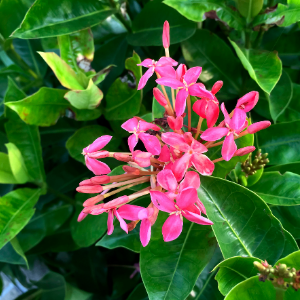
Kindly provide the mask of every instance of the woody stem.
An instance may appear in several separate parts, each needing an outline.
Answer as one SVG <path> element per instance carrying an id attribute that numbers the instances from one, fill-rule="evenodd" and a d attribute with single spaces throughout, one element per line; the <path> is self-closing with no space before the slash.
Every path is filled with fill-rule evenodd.
<path id="1" fill-rule="evenodd" d="M 200 133 L 201 127 L 203 120 L 203 118 L 199 116 L 199 122 L 198 120 L 197 130 L 195 136 L 196 141 Z"/>
<path id="2" fill-rule="evenodd" d="M 219 158 L 211 161 L 214 163 L 225 160 L 221 157 L 222 158 Z"/>
<path id="3" fill-rule="evenodd" d="M 190 95 L 188 95 L 187 99 L 188 115 L 188 131 L 191 132 L 191 102 Z"/>
<path id="4" fill-rule="evenodd" d="M 117 187 L 127 185 L 125 184 L 130 184 L 135 183 L 140 184 L 142 182 L 151 180 L 148 178 L 150 177 L 140 177 L 140 178 L 129 180 L 122 182 L 121 182 L 114 184 L 107 185 L 103 187 L 103 190 L 109 189 Z"/>

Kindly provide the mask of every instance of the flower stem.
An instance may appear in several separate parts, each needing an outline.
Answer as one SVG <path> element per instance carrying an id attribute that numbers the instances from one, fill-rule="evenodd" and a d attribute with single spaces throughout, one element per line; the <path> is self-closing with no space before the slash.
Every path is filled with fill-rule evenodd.
<path id="1" fill-rule="evenodd" d="M 199 116 L 199 122 L 198 120 L 197 130 L 195 136 L 196 141 L 199 135 L 201 130 L 201 126 L 203 121 L 203 118 Z"/>
<path id="2" fill-rule="evenodd" d="M 173 109 L 175 109 L 175 94 L 174 89 L 171 88 L 172 99 Z"/>
<path id="3" fill-rule="evenodd" d="M 191 132 L 191 102 L 190 95 L 188 95 L 187 99 L 188 115 L 188 131 Z"/>

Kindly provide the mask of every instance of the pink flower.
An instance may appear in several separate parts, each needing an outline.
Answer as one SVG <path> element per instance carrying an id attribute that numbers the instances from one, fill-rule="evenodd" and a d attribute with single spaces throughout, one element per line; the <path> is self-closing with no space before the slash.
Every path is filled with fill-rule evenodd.
<path id="1" fill-rule="evenodd" d="M 161 76 L 163 77 L 156 80 L 157 84 L 168 86 L 174 89 L 179 89 L 179 92 L 177 93 L 175 106 L 176 116 L 180 116 L 184 113 L 186 105 L 186 100 L 188 95 L 202 97 L 206 97 L 212 99 L 214 96 L 207 90 L 203 89 L 203 85 L 196 84 L 202 70 L 202 67 L 193 67 L 186 72 L 181 79 L 178 79 L 179 75 L 174 73 L 174 70 L 172 75 L 170 70 L 170 76 Z"/>
<path id="2" fill-rule="evenodd" d="M 245 113 L 248 112 L 253 109 L 253 107 L 257 104 L 259 97 L 259 93 L 255 91 L 252 91 L 246 94 L 237 101 L 237 103 L 236 108 L 239 109 L 243 110 Z"/>
<path id="3" fill-rule="evenodd" d="M 169 57 L 161 57 L 157 62 L 151 59 L 146 59 L 137 66 L 143 66 L 149 68 L 141 78 L 139 82 L 138 89 L 138 90 L 143 89 L 149 79 L 153 74 L 155 72 L 156 72 L 161 76 L 167 76 L 169 68 L 165 69 L 166 66 L 177 66 L 178 63 L 176 61 Z"/>
<path id="4" fill-rule="evenodd" d="M 175 161 L 172 170 L 178 182 L 183 178 L 184 174 L 189 166 L 193 165 L 198 172 L 203 175 L 211 175 L 214 169 L 214 165 L 212 161 L 206 156 L 202 154 L 209 150 L 202 144 L 195 140 L 189 132 L 182 135 L 175 133 L 169 132 L 162 134 L 162 140 L 167 144 L 182 152 L 186 152 L 183 156 Z"/>
<path id="5" fill-rule="evenodd" d="M 98 138 L 91 144 L 88 147 L 84 148 L 82 153 L 85 157 L 85 160 L 87 168 L 92 171 L 95 175 L 98 175 L 107 174 L 111 172 L 110 168 L 104 163 L 97 160 L 97 158 L 102 158 L 107 157 L 109 156 L 109 152 L 104 150 L 102 151 L 98 151 L 100 150 L 108 144 L 112 137 L 113 136 L 105 135 Z"/>
<path id="6" fill-rule="evenodd" d="M 136 163 L 141 167 L 149 167 L 151 165 L 150 158 L 152 155 L 152 154 L 148 152 L 144 152 L 139 150 L 135 150 L 132 154 L 132 160 Z"/>
<path id="7" fill-rule="evenodd" d="M 160 155 L 158 159 L 159 161 L 164 162 L 169 162 L 171 157 L 170 156 L 170 151 L 167 145 L 164 145 L 162 148 Z"/>
<path id="8" fill-rule="evenodd" d="M 220 89 L 222 87 L 223 83 L 222 81 L 217 81 L 212 88 L 213 99 L 211 99 L 204 97 L 203 99 L 199 100 L 196 101 L 193 106 L 193 109 L 198 115 L 207 120 L 207 125 L 209 128 L 214 126 L 218 118 L 219 114 L 219 103 L 215 95 Z M 204 84 L 203 87 L 205 89 Z"/>
<path id="9" fill-rule="evenodd" d="M 179 116 L 175 118 L 171 116 L 168 116 L 167 121 L 170 128 L 175 131 L 180 131 L 183 126 L 183 120 L 182 116 Z"/>
<path id="10" fill-rule="evenodd" d="M 161 151 L 161 146 L 159 141 L 156 136 L 151 135 L 146 133 L 145 132 L 150 129 L 157 131 L 161 130 L 160 129 L 159 127 L 155 125 L 135 118 L 132 118 L 127 121 L 121 125 L 122 128 L 127 131 L 131 133 L 133 133 L 128 139 L 128 143 L 130 151 L 133 152 L 134 149 L 137 143 L 139 138 L 141 139 L 144 144 L 147 151 L 153 154 L 154 155 L 159 155 Z"/>
<path id="11" fill-rule="evenodd" d="M 170 44 L 170 30 L 168 21 L 165 21 L 163 27 L 163 32 L 162 36 L 163 46 L 165 48 L 169 48 Z"/>
<path id="12" fill-rule="evenodd" d="M 164 211 L 170 214 L 170 215 L 165 222 L 162 228 L 163 237 L 165 242 L 172 241 L 174 240 L 181 234 L 183 225 L 183 217 L 184 217 L 192 222 L 202 225 L 212 225 L 212 222 L 206 218 L 201 216 L 199 209 L 193 204 L 197 202 L 198 197 L 197 190 L 193 187 L 187 187 L 182 190 L 176 199 L 176 203 L 168 198 L 164 193 L 157 191 L 150 191 L 151 198 L 152 202 L 159 210 Z"/>
<path id="13" fill-rule="evenodd" d="M 247 127 L 248 123 L 246 120 L 246 114 L 240 109 L 235 109 L 232 118 L 230 118 L 226 109 L 224 103 L 222 103 L 221 108 L 225 118 L 225 127 L 215 127 L 207 129 L 201 136 L 201 138 L 207 141 L 215 141 L 225 136 L 226 136 L 223 144 L 221 153 L 224 160 L 229 161 L 233 156 L 237 149 L 236 142 L 235 144 L 234 137 L 240 136 L 238 135 Z"/>

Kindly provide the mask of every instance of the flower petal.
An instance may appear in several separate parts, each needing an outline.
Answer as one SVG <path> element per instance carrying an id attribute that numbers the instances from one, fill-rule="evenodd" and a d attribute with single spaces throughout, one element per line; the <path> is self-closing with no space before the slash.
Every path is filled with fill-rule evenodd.
<path id="1" fill-rule="evenodd" d="M 162 141 L 176 149 L 177 149 L 184 152 L 188 151 L 190 148 L 190 147 L 186 142 L 182 135 L 177 133 L 169 132 L 165 132 L 167 133 L 163 133 L 161 137 L 162 139 Z"/>
<path id="2" fill-rule="evenodd" d="M 235 143 L 233 134 L 232 133 L 227 136 L 226 137 L 224 142 L 223 145 L 221 153 L 225 161 L 229 161 L 233 156 L 237 149 L 236 143 Z"/>
<path id="3" fill-rule="evenodd" d="M 116 209 L 114 209 L 114 213 L 116 217 L 120 223 L 120 227 L 128 234 L 128 226 L 127 224 L 122 217 L 121 217 Z"/>
<path id="4" fill-rule="evenodd" d="M 195 140 L 194 139 L 192 144 L 191 147 L 194 151 L 195 152 L 200 153 L 204 153 L 208 151 L 208 150 L 204 145 L 199 142 Z"/>
<path id="5" fill-rule="evenodd" d="M 230 118 L 228 113 L 225 107 L 224 101 L 221 105 L 221 109 L 223 113 L 225 120 L 224 119 L 225 123 L 227 123 L 229 126 L 230 122 Z"/>
<path id="6" fill-rule="evenodd" d="M 212 127 L 214 128 L 209 128 L 202 133 L 200 137 L 204 140 L 207 141 L 214 141 L 218 140 L 227 135 L 228 131 L 229 131 L 228 128 L 222 127 Z"/>
<path id="7" fill-rule="evenodd" d="M 175 60 L 170 57 L 162 57 L 157 61 L 156 65 L 157 67 L 168 66 L 177 66 L 178 64 L 179 63 L 175 61 Z"/>
<path id="8" fill-rule="evenodd" d="M 169 216 L 165 222 L 162 228 L 162 232 L 163 236 L 165 242 L 173 241 L 174 240 L 181 234 L 183 225 L 183 221 L 180 216 L 181 215 L 172 214 L 174 215 Z"/>
<path id="9" fill-rule="evenodd" d="M 206 113 L 207 123 L 208 128 L 210 128 L 214 126 L 217 121 L 219 114 L 219 106 L 215 103 L 213 101 L 209 101 L 207 105 Z"/>
<path id="10" fill-rule="evenodd" d="M 161 151 L 161 145 L 157 137 L 146 133 L 140 133 L 139 136 L 148 152 L 152 153 L 154 155 L 159 155 Z"/>
<path id="11" fill-rule="evenodd" d="M 170 160 L 170 151 L 167 145 L 164 145 L 162 148 L 160 155 L 158 158 L 159 161 L 164 162 L 169 162 Z"/>
<path id="12" fill-rule="evenodd" d="M 181 116 L 185 111 L 186 105 L 186 100 L 188 96 L 188 91 L 184 90 L 186 89 L 181 89 L 177 94 L 176 98 L 175 107 L 176 114 L 177 116 Z"/>
<path id="13" fill-rule="evenodd" d="M 189 87 L 189 94 L 193 96 L 196 96 L 200 98 L 206 98 L 212 100 L 214 99 L 214 95 L 209 91 L 208 91 L 199 84 L 194 84 L 190 86 Z"/>
<path id="14" fill-rule="evenodd" d="M 192 156 L 191 161 L 193 165 L 196 169 L 201 175 L 208 176 L 212 175 L 214 168 L 215 167 L 213 162 L 206 156 L 202 154 L 198 154 L 194 153 Z"/>
<path id="15" fill-rule="evenodd" d="M 237 101 L 236 109 L 237 108 L 243 109 L 245 112 L 249 112 L 257 103 L 259 98 L 259 93 L 256 91 L 252 91 L 246 94 Z"/>
<path id="16" fill-rule="evenodd" d="M 146 219 L 152 216 L 154 209 L 151 207 L 146 207 L 148 208 L 143 208 L 143 209 L 139 211 L 138 215 L 138 219 L 142 220 L 145 219 Z"/>
<path id="17" fill-rule="evenodd" d="M 131 152 L 133 152 L 136 145 L 137 145 L 138 141 L 138 137 L 134 134 L 133 134 L 129 136 L 128 139 L 128 143 L 130 151 Z"/>
<path id="18" fill-rule="evenodd" d="M 189 166 L 190 162 L 191 154 L 187 153 L 180 157 L 182 158 L 176 160 L 173 165 L 172 170 L 175 177 L 177 181 L 181 181 L 185 174 L 185 173 Z"/>
<path id="19" fill-rule="evenodd" d="M 149 58 L 148 58 L 144 60 L 139 64 L 136 65 L 139 66 L 143 66 L 149 68 L 151 66 L 153 66 L 153 60 Z"/>
<path id="20" fill-rule="evenodd" d="M 186 211 L 183 215 L 185 218 L 192 222 L 202 225 L 213 225 L 213 222 L 206 218 L 200 215 L 196 214 L 192 212 Z"/>
<path id="21" fill-rule="evenodd" d="M 128 220 L 134 221 L 139 219 L 138 215 L 140 211 L 144 209 L 144 207 L 134 205 L 126 204 L 124 205 L 123 205 L 117 210 L 120 216 L 125 219 Z"/>
<path id="22" fill-rule="evenodd" d="M 192 171 L 188 171 L 185 176 L 182 182 L 180 183 L 179 188 L 179 192 L 180 192 L 184 189 L 188 187 L 193 187 L 196 189 L 198 189 L 200 186 L 200 178 L 197 172 Z"/>
<path id="23" fill-rule="evenodd" d="M 90 158 L 87 156 L 86 155 L 85 160 L 87 168 L 91 171 L 96 175 L 100 175 L 107 174 L 111 172 L 111 170 L 108 165 L 102 162 L 92 158 Z"/>
<path id="24" fill-rule="evenodd" d="M 183 189 L 179 195 L 176 200 L 176 204 L 179 205 L 177 206 L 183 210 L 185 209 L 196 202 L 198 200 L 198 196 L 197 191 L 194 187 L 188 187 L 184 189 Z"/>
<path id="25" fill-rule="evenodd" d="M 142 131 L 146 131 L 150 129 L 157 131 L 160 131 L 161 130 L 160 127 L 157 126 L 157 125 L 141 120 L 139 122 L 139 130 Z"/>
<path id="26" fill-rule="evenodd" d="M 172 171 L 168 169 L 161 171 L 157 174 L 157 180 L 160 186 L 167 190 L 168 191 L 174 191 L 177 189 L 178 185 L 178 184 L 174 175 Z"/>
<path id="27" fill-rule="evenodd" d="M 184 87 L 184 84 L 178 80 L 173 78 L 161 77 L 163 78 L 160 78 L 156 79 L 156 82 L 161 85 L 168 86 L 174 89 L 176 89 L 180 87 Z"/>
<path id="28" fill-rule="evenodd" d="M 149 219 L 144 219 L 141 221 L 140 230 L 140 239 L 143 246 L 143 247 L 147 246 L 150 240 L 151 236 L 151 223 Z"/>
<path id="29" fill-rule="evenodd" d="M 188 85 L 196 82 L 198 79 L 201 73 L 202 69 L 202 67 L 191 67 L 186 73 L 183 78 L 185 78 L 184 79 Z"/>
<path id="30" fill-rule="evenodd" d="M 194 103 L 192 108 L 195 113 L 203 118 L 206 118 L 206 110 L 208 102 L 208 101 L 204 99 L 202 100 L 198 100 Z"/>
<path id="31" fill-rule="evenodd" d="M 138 85 L 138 89 L 136 90 L 140 90 L 143 89 L 149 79 L 153 74 L 154 72 L 154 68 L 152 67 L 150 67 L 144 74 L 141 78 Z"/>
<path id="32" fill-rule="evenodd" d="M 113 223 L 114 217 L 113 210 L 109 210 L 108 212 L 107 227 L 108 229 L 107 234 L 110 235 L 113 233 L 114 227 Z"/>
<path id="33" fill-rule="evenodd" d="M 170 213 L 176 210 L 174 201 L 170 200 L 164 193 L 157 191 L 150 191 L 151 200 L 155 207 L 156 206 L 159 210 Z"/>
<path id="34" fill-rule="evenodd" d="M 234 110 L 233 116 L 230 122 L 230 127 L 236 130 L 238 130 L 242 128 L 246 120 L 246 114 L 242 109 L 236 108 Z"/>
<path id="35" fill-rule="evenodd" d="M 121 125 L 122 128 L 127 131 L 130 132 L 137 130 L 138 124 L 139 122 L 137 118 L 132 118 L 128 120 Z"/>
<path id="36" fill-rule="evenodd" d="M 155 71 L 162 77 L 172 78 L 176 79 L 176 72 L 172 66 L 167 66 L 159 67 L 159 66 L 155 68 Z"/>
<path id="37" fill-rule="evenodd" d="M 185 64 L 181 64 L 177 67 L 176 72 L 176 79 L 182 82 L 183 81 L 183 77 L 187 71 L 187 68 Z"/>
<path id="38" fill-rule="evenodd" d="M 112 136 L 106 135 L 105 135 L 96 139 L 88 148 L 88 153 L 91 153 L 100 150 L 108 144 L 112 138 Z"/>

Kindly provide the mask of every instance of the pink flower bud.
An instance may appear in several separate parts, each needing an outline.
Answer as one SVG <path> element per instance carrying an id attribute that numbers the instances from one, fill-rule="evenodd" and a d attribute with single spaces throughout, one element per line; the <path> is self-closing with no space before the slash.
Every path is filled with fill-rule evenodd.
<path id="1" fill-rule="evenodd" d="M 98 185 L 93 185 L 95 186 L 80 186 L 76 188 L 76 191 L 80 193 L 99 193 L 103 191 L 103 190 L 102 186 Z"/>
<path id="2" fill-rule="evenodd" d="M 91 158 L 97 159 L 109 157 L 109 152 L 105 150 L 101 151 L 99 151 L 86 154 Z"/>
<path id="3" fill-rule="evenodd" d="M 90 180 L 92 179 L 86 179 L 88 180 L 84 180 L 79 183 L 79 186 L 94 185 L 94 183 Z"/>
<path id="4" fill-rule="evenodd" d="M 154 88 L 153 91 L 154 98 L 158 101 L 158 103 L 164 107 L 167 105 L 167 102 L 163 94 L 158 88 Z"/>
<path id="5" fill-rule="evenodd" d="M 81 211 L 78 217 L 77 221 L 80 222 L 85 218 L 87 217 L 87 214 L 82 211 Z"/>
<path id="6" fill-rule="evenodd" d="M 92 205 L 84 207 L 83 211 L 81 211 L 87 214 L 91 213 L 92 211 L 98 209 L 96 210 L 103 209 L 104 203 L 102 203 L 98 205 Z"/>
<path id="7" fill-rule="evenodd" d="M 181 129 L 183 125 L 183 120 L 182 116 L 179 116 L 175 118 L 177 119 L 173 118 L 175 117 L 169 116 L 167 119 L 169 125 L 172 130 L 181 130 Z"/>
<path id="8" fill-rule="evenodd" d="M 163 27 L 163 33 L 162 37 L 163 45 L 164 48 L 169 48 L 170 44 L 170 30 L 168 21 L 165 21 Z"/>
<path id="9" fill-rule="evenodd" d="M 129 166 L 125 166 L 127 165 L 123 166 L 123 169 L 126 173 L 134 175 L 140 175 L 140 170 L 136 168 Z"/>
<path id="10" fill-rule="evenodd" d="M 257 104 L 259 97 L 259 93 L 255 91 L 252 91 L 246 94 L 238 100 L 236 107 L 244 110 L 244 112 L 248 112 Z"/>
<path id="11" fill-rule="evenodd" d="M 131 161 L 131 157 L 129 155 L 121 153 L 114 153 L 113 157 L 118 160 L 121 161 L 127 162 Z"/>
<path id="12" fill-rule="evenodd" d="M 254 146 L 246 146 L 248 147 L 241 148 L 236 151 L 234 155 L 235 156 L 243 156 L 252 152 L 256 149 L 255 148 Z"/>
<path id="13" fill-rule="evenodd" d="M 95 176 L 90 179 L 93 184 L 105 184 L 110 183 L 110 176 L 106 175 L 102 175 L 104 176 Z"/>
<path id="14" fill-rule="evenodd" d="M 269 121 L 260 121 L 262 122 L 257 122 L 249 126 L 247 130 L 249 132 L 247 133 L 253 134 L 261 130 L 268 128 L 271 124 L 271 122 Z"/>
<path id="15" fill-rule="evenodd" d="M 151 165 L 150 158 L 152 155 L 152 154 L 148 152 L 144 152 L 139 150 L 137 150 L 133 152 L 132 157 L 133 161 L 139 165 L 141 167 L 149 167 Z"/>
<path id="16" fill-rule="evenodd" d="M 111 209 L 115 208 L 120 205 L 127 203 L 129 200 L 128 196 L 126 195 L 119 197 L 104 204 L 103 208 L 106 209 Z"/>
<path id="17" fill-rule="evenodd" d="M 104 196 L 102 195 L 98 195 L 94 197 L 92 197 L 86 200 L 83 204 L 84 208 L 85 207 L 89 206 L 94 205 L 99 202 L 103 200 L 104 198 Z"/>
<path id="18" fill-rule="evenodd" d="M 223 85 L 223 81 L 217 81 L 213 86 L 211 90 L 212 93 L 215 94 L 221 89 Z"/>

